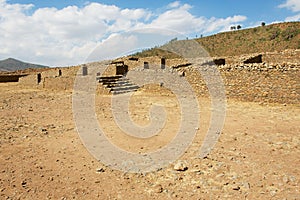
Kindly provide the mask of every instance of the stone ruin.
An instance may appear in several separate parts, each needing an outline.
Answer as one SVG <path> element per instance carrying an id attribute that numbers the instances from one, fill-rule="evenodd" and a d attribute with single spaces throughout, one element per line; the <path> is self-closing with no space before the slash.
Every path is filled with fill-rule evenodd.
<path id="1" fill-rule="evenodd" d="M 260 54 L 255 56 L 245 59 L 247 60 L 244 60 L 243 62 L 244 64 L 257 63 L 262 63 L 263 62 L 262 59 L 262 55 Z"/>
<path id="2" fill-rule="evenodd" d="M 0 82 L 19 82 L 19 79 L 22 77 L 27 76 L 27 74 L 2 74 L 4 75 L 0 75 Z"/>
<path id="3" fill-rule="evenodd" d="M 77 71 L 78 67 L 68 67 L 64 68 L 51 68 L 41 72 L 32 73 L 25 76 L 19 78 L 19 81 L 18 81 L 21 86 L 29 87 L 44 88 L 57 90 L 66 90 L 71 89 L 73 88 L 74 78 L 76 74 L 76 69 Z"/>

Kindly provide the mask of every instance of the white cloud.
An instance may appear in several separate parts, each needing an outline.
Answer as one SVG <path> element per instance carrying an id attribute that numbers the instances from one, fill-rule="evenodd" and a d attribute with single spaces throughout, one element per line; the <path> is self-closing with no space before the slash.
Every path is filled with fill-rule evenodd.
<path id="1" fill-rule="evenodd" d="M 171 8 L 176 8 L 180 6 L 180 2 L 179 1 L 175 1 L 171 3 L 166 7 Z"/>
<path id="2" fill-rule="evenodd" d="M 205 30 L 207 31 L 205 32 L 213 32 L 218 30 L 221 31 L 229 31 L 231 26 L 234 25 L 241 25 L 240 22 L 246 21 L 247 17 L 239 15 L 235 15 L 237 16 L 230 17 L 224 18 L 226 19 L 221 18 L 217 19 L 215 18 L 211 18 L 206 25 L 207 25 Z"/>
<path id="3" fill-rule="evenodd" d="M 192 7 L 187 4 L 183 4 L 185 5 L 180 6 L 175 9 L 171 9 L 161 14 L 149 24 L 148 23 L 147 27 L 158 27 L 162 28 L 171 29 L 183 34 L 196 33 L 204 34 L 226 30 L 229 30 L 230 25 L 238 23 L 245 21 L 247 17 L 239 15 L 231 17 L 224 18 L 212 18 L 208 19 L 204 17 L 199 17 L 192 15 L 188 10 Z"/>
<path id="4" fill-rule="evenodd" d="M 281 4 L 277 7 L 281 8 L 285 8 L 290 10 L 294 12 L 300 12 L 300 0 L 286 0 L 286 2 L 282 4 Z M 297 15 L 287 17 L 285 20 L 286 22 L 295 21 L 299 21 L 300 19 L 300 13 L 295 14 Z"/>
<path id="5" fill-rule="evenodd" d="M 144 21 L 149 18 L 150 12 L 142 9 L 121 9 L 115 6 L 110 6 L 97 3 L 88 4 L 82 8 L 75 6 L 69 6 L 62 9 L 50 8 L 41 8 L 36 10 L 30 14 L 25 14 L 33 8 L 33 5 L 8 4 L 8 2 L 1 0 L 0 5 L 0 44 L 2 48 L 0 50 L 0 58 L 13 57 L 25 60 L 31 60 L 39 63 L 53 65 L 70 65 L 83 62 L 90 51 L 98 45 L 105 37 L 114 32 L 127 30 L 134 27 L 135 23 Z"/>
<path id="6" fill-rule="evenodd" d="M 138 42 L 136 35 L 132 34 L 111 34 L 108 38 L 104 40 L 100 43 L 98 45 L 91 53 L 87 59 L 88 63 L 89 62 L 100 60 L 111 59 L 117 57 L 123 56 L 124 54 L 125 53 L 133 49 L 135 49 Z"/>
<path id="7" fill-rule="evenodd" d="M 300 21 L 300 12 L 299 14 L 285 18 L 287 19 L 284 20 L 288 22 L 293 21 Z"/>
<path id="8" fill-rule="evenodd" d="M 114 34 L 133 29 L 157 28 L 164 29 L 168 29 L 185 34 L 193 34 L 191 33 L 203 34 L 221 31 L 229 28 L 231 24 L 241 23 L 247 18 L 244 16 L 233 16 L 225 18 L 214 18 L 208 19 L 204 17 L 194 15 L 190 13 L 191 5 L 187 4 L 182 4 L 178 1 L 169 4 L 164 12 L 157 14 L 145 9 L 122 9 L 113 5 L 106 5 L 98 3 L 87 3 L 84 7 L 80 8 L 76 6 L 69 6 L 62 9 L 50 8 L 44 8 L 34 9 L 34 5 L 30 4 L 12 4 L 4 0 L 0 0 L 0 59 L 4 59 L 8 57 L 13 57 L 27 61 L 56 66 L 62 66 L 78 64 L 84 62 L 90 53 L 96 46 L 100 46 L 105 56 L 111 57 L 117 45 L 121 51 L 124 51 L 120 45 L 135 48 L 136 41 L 134 37 L 122 37 Z M 115 38 L 110 41 L 112 33 Z"/>
<path id="9" fill-rule="evenodd" d="M 286 0 L 286 2 L 282 4 L 281 4 L 277 7 L 282 8 L 286 8 L 292 10 L 293 12 L 297 12 L 300 11 L 300 1 L 298 0 Z"/>

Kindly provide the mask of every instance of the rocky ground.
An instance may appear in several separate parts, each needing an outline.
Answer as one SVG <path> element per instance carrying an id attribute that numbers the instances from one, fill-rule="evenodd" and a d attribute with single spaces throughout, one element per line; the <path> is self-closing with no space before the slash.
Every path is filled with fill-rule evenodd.
<path id="1" fill-rule="evenodd" d="M 0 83 L 0 94 L 0 199 L 289 199 L 300 199 L 300 126 L 300 109 L 299 104 L 266 103 L 239 101 L 232 98 L 228 99 L 225 125 L 218 142 L 212 152 L 204 159 L 197 158 L 197 154 L 209 125 L 210 113 L 210 100 L 205 97 L 198 97 L 201 117 L 198 131 L 194 141 L 184 155 L 178 159 L 175 163 L 155 172 L 134 174 L 114 170 L 104 165 L 91 156 L 82 143 L 78 134 L 73 120 L 71 91 L 55 91 L 44 89 L 33 89 L 21 87 L 16 83 Z M 165 131 L 168 137 L 160 136 L 161 140 L 147 142 L 135 140 L 131 141 L 127 136 L 123 136 L 114 123 L 110 110 L 111 97 L 107 95 L 96 95 L 96 112 L 100 122 L 104 122 L 102 126 L 113 143 L 128 151 L 139 152 L 146 152 L 167 143 L 174 133 L 174 125 L 178 118 L 178 103 L 173 95 L 167 93 L 155 93 L 142 90 L 133 95 L 130 107 L 133 111 L 132 119 L 141 124 L 149 123 L 148 109 L 153 101 L 163 104 L 168 112 L 168 118 Z"/>

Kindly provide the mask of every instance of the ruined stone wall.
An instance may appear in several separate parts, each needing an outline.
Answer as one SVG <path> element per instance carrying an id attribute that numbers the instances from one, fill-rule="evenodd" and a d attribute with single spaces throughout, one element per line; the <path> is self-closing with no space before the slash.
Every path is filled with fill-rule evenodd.
<path id="1" fill-rule="evenodd" d="M 23 77 L 21 76 L 26 76 L 24 75 L 8 74 L 7 75 L 3 74 L 0 74 L 0 83 L 3 82 L 18 82 L 19 80 L 19 78 Z"/>
<path id="2" fill-rule="evenodd" d="M 45 77 L 43 81 L 43 88 L 47 89 L 56 90 L 72 90 L 73 88 L 75 77 L 66 77 L 60 76 L 62 77 Z"/>
<path id="3" fill-rule="evenodd" d="M 263 63 L 274 64 L 281 64 L 296 63 L 300 63 L 300 49 L 294 50 L 290 50 L 289 49 L 279 52 L 265 52 L 253 54 L 249 54 L 236 56 L 232 56 L 224 57 L 226 60 L 226 64 L 233 64 L 242 63 L 246 60 L 252 57 L 259 56 L 257 55 L 262 55 L 262 61 Z"/>
<path id="4" fill-rule="evenodd" d="M 42 83 L 38 84 L 38 78 L 37 76 L 39 75 L 35 74 L 30 74 L 30 75 L 22 77 L 19 79 L 19 83 L 17 83 L 21 86 L 26 87 L 33 87 L 35 88 L 42 87 Z"/>
<path id="5" fill-rule="evenodd" d="M 118 59 L 118 60 L 115 61 L 123 61 L 125 65 L 127 65 L 129 71 L 138 68 L 143 68 L 144 66 L 144 62 L 148 62 L 149 64 L 149 68 L 152 69 L 160 69 L 161 65 L 161 57 L 154 56 L 156 57 L 152 57 L 138 58 L 138 60 L 131 60 L 130 57 Z M 178 64 L 179 63 L 184 63 L 188 62 L 184 59 L 180 58 L 176 59 L 166 59 L 166 61 L 165 65 L 168 67 L 174 66 Z M 102 76 L 114 76 L 116 73 L 116 65 L 114 64 L 110 64 L 106 69 Z"/>
<path id="6" fill-rule="evenodd" d="M 261 64 L 252 64 L 236 65 L 238 64 L 219 66 L 218 68 L 224 84 L 227 98 L 245 101 L 250 101 L 266 103 L 298 104 L 300 101 L 300 65 L 289 65 L 283 66 L 279 64 L 277 65 L 268 65 L 263 63 Z M 189 82 L 197 96 L 206 97 L 210 96 L 207 85 L 203 78 L 203 74 L 201 74 L 198 66 L 190 65 L 192 66 L 175 69 L 169 68 L 164 70 L 158 69 L 144 69 L 134 70 L 129 73 L 128 76 L 131 80 L 135 80 L 142 83 L 147 83 L 149 82 L 146 77 L 152 74 L 160 80 L 160 77 L 164 87 L 166 82 L 170 83 L 179 88 L 181 87 L 180 83 L 172 78 L 166 80 L 164 74 L 168 73 L 178 77 L 182 76 L 182 72 L 184 71 L 185 79 Z M 160 94 L 161 95 L 166 95 L 159 86 L 159 82 L 155 84 L 149 84 L 142 87 L 142 90 Z M 217 75 L 208 77 L 212 80 L 212 87 L 218 87 L 216 81 Z M 183 94 L 186 91 L 182 90 Z M 203 68 L 207 67 L 211 66 L 204 66 Z"/>
<path id="7" fill-rule="evenodd" d="M 226 58 L 226 64 L 218 66 L 225 85 L 227 98 L 231 99 L 235 99 L 243 101 L 250 101 L 270 103 L 295 104 L 299 104 L 300 100 L 300 63 L 298 55 L 298 50 L 275 53 L 269 53 L 262 56 L 262 63 L 256 63 L 244 64 L 242 60 L 248 58 L 254 55 L 242 57 L 233 58 Z M 151 72 L 153 70 L 162 74 L 167 72 L 179 77 L 183 75 L 189 81 L 197 96 L 209 97 L 210 96 L 205 82 L 198 69 L 199 65 L 193 65 L 187 66 L 181 64 L 188 62 L 183 59 L 166 59 L 166 70 L 160 69 L 161 58 L 157 57 L 152 57 L 148 58 L 141 58 L 137 61 L 124 58 L 124 64 L 128 65 L 131 76 L 133 76 L 136 69 L 136 75 L 143 81 L 143 73 Z M 67 90 L 72 89 L 76 73 L 80 70 L 81 66 L 73 67 L 54 69 L 41 73 L 42 81 L 37 85 L 37 74 L 35 74 L 20 78 L 20 85 L 26 85 L 32 87 L 43 88 L 55 90 Z M 141 88 L 164 95 L 162 88 L 157 84 L 154 86 L 148 86 Z M 116 70 L 114 64 L 109 66 L 103 75 L 115 75 Z M 104 88 L 99 84 L 97 91 L 103 94 L 109 94 L 107 89 Z M 145 62 L 149 62 L 149 70 L 143 68 Z M 96 67 L 100 65 L 96 62 L 86 65 Z M 168 82 L 172 83 L 176 86 L 177 83 L 171 78 Z M 276 62 L 277 55 L 281 60 Z M 61 74 L 57 74 L 59 69 L 61 70 Z M 182 66 L 175 69 L 171 67 Z M 292 62 L 283 62 L 289 60 Z M 203 67 L 212 67 L 208 65 Z M 213 79 L 216 77 L 210 77 Z"/>
<path id="8" fill-rule="evenodd" d="M 277 70 L 261 71 L 235 70 L 233 71 L 223 71 L 221 72 L 224 78 L 226 89 L 227 94 L 229 98 L 232 98 L 245 101 L 263 102 L 274 103 L 290 103 L 295 104 L 300 102 L 299 79 L 300 74 L 299 71 L 290 70 L 284 71 Z"/>
<path id="9" fill-rule="evenodd" d="M 78 65 L 77 67 L 55 68 L 51 68 L 45 71 L 41 72 L 37 71 L 27 76 L 19 78 L 19 86 L 21 87 L 42 88 L 54 90 L 69 90 L 73 89 L 74 80 L 76 74 L 79 69 Z"/>
<path id="10" fill-rule="evenodd" d="M 270 66 L 263 64 L 252 65 L 244 66 L 228 65 L 219 68 L 221 74 L 224 82 L 227 98 L 231 98 L 246 101 L 274 103 L 287 103 L 296 104 L 300 102 L 300 66 L 293 65 L 284 67 L 281 65 Z M 208 96 L 208 92 L 206 84 L 197 69 L 192 67 L 185 69 L 187 78 L 191 83 L 198 96 Z"/>
<path id="11" fill-rule="evenodd" d="M 287 50 L 280 52 L 268 52 L 263 55 L 263 58 L 264 62 L 269 63 L 287 64 L 290 63 L 300 63 L 300 49 L 296 49 L 298 50 Z"/>

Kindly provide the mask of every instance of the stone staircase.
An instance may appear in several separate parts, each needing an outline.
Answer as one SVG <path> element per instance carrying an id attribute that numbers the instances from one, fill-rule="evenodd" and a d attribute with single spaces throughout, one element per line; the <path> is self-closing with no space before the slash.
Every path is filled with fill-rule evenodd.
<path id="1" fill-rule="evenodd" d="M 139 86 L 133 83 L 127 78 L 124 76 L 120 75 L 116 75 L 114 76 L 109 76 L 97 77 L 96 80 L 100 83 L 106 88 L 113 94 L 119 94 L 137 91 L 139 87 Z"/>

